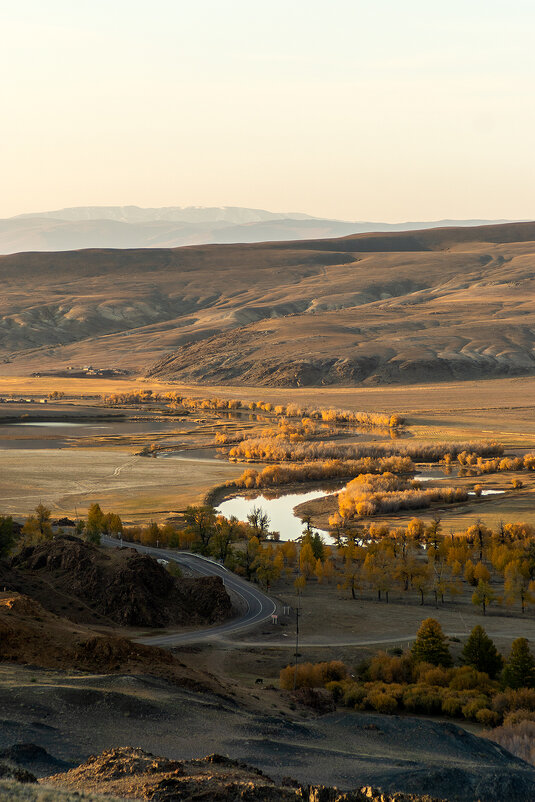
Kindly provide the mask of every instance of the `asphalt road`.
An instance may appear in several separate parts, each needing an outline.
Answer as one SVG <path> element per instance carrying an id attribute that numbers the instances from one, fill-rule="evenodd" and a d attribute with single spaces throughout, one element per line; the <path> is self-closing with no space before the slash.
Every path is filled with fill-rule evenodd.
<path id="1" fill-rule="evenodd" d="M 223 624 L 209 628 L 193 631 L 151 636 L 135 639 L 139 643 L 167 648 L 222 637 L 267 620 L 276 610 L 276 603 L 252 584 L 240 578 L 217 563 L 189 552 L 180 552 L 148 547 L 136 543 L 124 542 L 127 546 L 157 558 L 174 561 L 201 576 L 217 575 L 221 577 L 227 590 L 231 591 L 241 599 L 245 609 L 245 613 Z M 101 545 L 116 547 L 121 544 L 119 540 L 102 536 Z"/>

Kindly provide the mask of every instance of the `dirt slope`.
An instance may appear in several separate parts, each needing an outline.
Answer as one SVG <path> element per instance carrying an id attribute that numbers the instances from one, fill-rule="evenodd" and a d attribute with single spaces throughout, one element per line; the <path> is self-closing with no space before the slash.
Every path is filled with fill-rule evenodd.
<path id="1" fill-rule="evenodd" d="M 27 594 L 38 600 L 50 611 L 84 623 L 114 623 L 122 626 L 163 627 L 170 625 L 193 625 L 219 622 L 230 616 L 232 609 L 230 599 L 220 578 L 215 576 L 195 579 L 175 578 L 153 558 L 128 548 L 102 550 L 75 537 L 63 536 L 22 550 L 11 562 L 10 569 L 0 569 L 0 584 Z"/>
<path id="2" fill-rule="evenodd" d="M 0 258 L 3 295 L 0 304 L 0 355 L 5 373 L 19 374 L 92 363 L 99 367 L 118 367 L 143 372 L 150 366 L 150 376 L 185 381 L 296 386 L 331 384 L 371 384 L 535 373 L 534 339 L 535 317 L 534 290 L 535 222 L 502 225 L 357 235 L 338 239 L 124 251 L 104 250 L 19 254 Z"/>
<path id="3" fill-rule="evenodd" d="M 36 666 L 48 669 L 59 669 L 67 671 L 82 671 L 102 674 L 147 675 L 162 678 L 175 685 L 194 691 L 221 693 L 224 687 L 210 674 L 196 668 L 192 670 L 163 649 L 136 644 L 111 632 L 104 634 L 50 613 L 34 600 L 26 596 L 8 591 L 0 593 L 0 662 Z M 89 693 L 84 704 L 90 704 L 94 701 Z M 31 770 L 37 769 L 34 763 Z"/>

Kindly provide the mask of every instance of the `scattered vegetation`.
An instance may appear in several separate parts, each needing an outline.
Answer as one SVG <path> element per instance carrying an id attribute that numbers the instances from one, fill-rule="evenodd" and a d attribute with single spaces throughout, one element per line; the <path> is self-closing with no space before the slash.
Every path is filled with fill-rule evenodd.
<path id="1" fill-rule="evenodd" d="M 504 662 L 492 641 L 481 627 L 475 627 L 465 645 L 461 658 L 463 665 L 454 668 L 448 641 L 436 619 L 428 618 L 421 625 L 411 649 L 395 655 L 382 651 L 352 670 L 338 661 L 315 664 L 289 665 L 280 671 L 280 685 L 282 689 L 327 687 L 337 704 L 359 710 L 372 710 L 387 714 L 406 712 L 421 715 L 440 715 L 473 721 L 490 728 L 504 723 L 508 726 L 519 718 L 535 726 L 535 687 L 534 660 L 526 640 L 521 638 L 514 641 L 508 658 Z M 491 673 L 480 670 L 481 659 L 486 660 Z"/>
<path id="2" fill-rule="evenodd" d="M 131 391 L 102 396 L 103 403 L 112 406 L 120 406 L 149 403 L 164 403 L 175 409 L 181 408 L 187 410 L 236 411 L 240 410 L 264 412 L 274 417 L 307 419 L 329 423 L 352 425 L 370 428 L 395 428 L 404 425 L 404 418 L 398 414 L 373 413 L 332 408 L 312 408 L 292 403 L 285 405 L 262 401 L 244 401 L 236 399 L 223 399 L 218 397 L 204 398 L 195 398 L 172 392 L 157 394 L 148 389 L 141 391 Z"/>
<path id="3" fill-rule="evenodd" d="M 390 472 L 403 475 L 412 474 L 416 468 L 410 457 L 391 456 L 375 458 L 368 457 L 358 460 L 347 460 L 332 459 L 324 462 L 308 462 L 301 465 L 268 465 L 260 471 L 252 468 L 247 468 L 240 477 L 226 485 L 244 488 L 258 488 L 278 486 L 294 483 L 311 482 L 330 479 L 345 478 L 363 473 L 377 473 Z"/>
<path id="4" fill-rule="evenodd" d="M 454 455 L 463 451 L 470 450 L 482 456 L 488 456 L 503 453 L 503 446 L 495 442 L 467 443 L 435 443 L 431 444 L 419 443 L 378 443 L 344 444 L 323 441 L 294 443 L 287 440 L 267 437 L 247 439 L 229 449 L 229 458 L 233 460 L 280 462 L 284 461 L 297 462 L 331 459 L 358 460 L 364 458 L 377 458 L 391 456 L 407 457 L 414 461 L 425 462 L 440 462 L 447 454 Z"/>
<path id="5" fill-rule="evenodd" d="M 457 503 L 466 501 L 469 495 L 464 488 L 442 487 L 424 489 L 416 488 L 410 488 L 406 479 L 397 476 L 389 471 L 379 475 L 368 473 L 359 475 L 347 485 L 344 491 L 339 493 L 338 497 L 339 515 L 346 519 L 356 517 L 370 517 L 380 513 L 388 513 L 403 509 L 415 509 L 428 507 L 434 502 Z"/>

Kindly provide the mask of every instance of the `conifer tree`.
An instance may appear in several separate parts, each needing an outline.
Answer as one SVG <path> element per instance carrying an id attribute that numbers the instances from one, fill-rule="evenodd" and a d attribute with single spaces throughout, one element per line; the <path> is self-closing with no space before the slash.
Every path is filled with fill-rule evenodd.
<path id="1" fill-rule="evenodd" d="M 526 687 L 530 688 L 535 687 L 535 661 L 531 653 L 527 639 L 523 638 L 519 638 L 512 642 L 511 652 L 502 674 L 502 681 L 505 686 L 515 689 Z"/>
<path id="2" fill-rule="evenodd" d="M 478 671 L 487 673 L 491 679 L 495 678 L 502 668 L 503 664 L 503 659 L 498 652 L 494 643 L 481 626 L 477 624 L 472 631 L 462 651 L 461 660 L 463 664 L 471 666 Z"/>
<path id="3" fill-rule="evenodd" d="M 412 655 L 416 662 L 426 662 L 447 667 L 451 666 L 453 662 L 445 637 L 439 622 L 432 618 L 428 618 L 422 622 L 418 631 L 416 639 L 412 647 Z"/>

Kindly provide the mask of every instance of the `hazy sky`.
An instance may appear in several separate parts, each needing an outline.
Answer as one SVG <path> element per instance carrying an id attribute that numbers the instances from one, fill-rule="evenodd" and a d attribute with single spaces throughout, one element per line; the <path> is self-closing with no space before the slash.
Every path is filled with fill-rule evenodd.
<path id="1" fill-rule="evenodd" d="M 535 218 L 535 4 L 529 0 L 208 0 L 0 0 L 1 191 L 0 216 L 74 205 L 234 205 L 297 211 L 347 219 L 396 221 L 453 218 Z"/>

